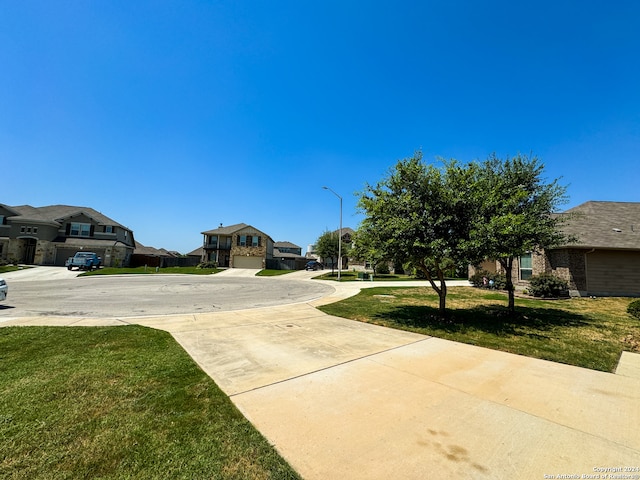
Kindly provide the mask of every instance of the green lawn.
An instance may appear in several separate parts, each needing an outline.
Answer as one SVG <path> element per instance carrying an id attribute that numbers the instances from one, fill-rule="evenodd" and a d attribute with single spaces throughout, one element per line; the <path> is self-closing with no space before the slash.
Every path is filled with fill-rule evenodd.
<path id="1" fill-rule="evenodd" d="M 374 281 L 411 281 L 420 280 L 408 275 L 379 274 L 374 276 Z M 341 271 L 341 281 L 362 281 L 362 278 L 358 278 L 358 272 L 348 271 Z M 337 280 L 337 271 L 331 272 L 330 270 L 320 274 L 314 278 L 322 280 Z M 364 281 L 370 281 L 370 277 L 368 279 Z"/>
<path id="2" fill-rule="evenodd" d="M 0 266 L 0 273 L 10 272 L 20 270 L 27 268 L 31 268 L 32 267 L 27 267 L 12 265 L 3 265 L 5 266 Z"/>
<path id="3" fill-rule="evenodd" d="M 296 270 L 282 270 L 268 269 L 264 269 L 259 271 L 256 275 L 257 276 L 276 276 L 288 274 L 293 272 Z"/>
<path id="4" fill-rule="evenodd" d="M 578 298 L 559 300 L 540 300 L 516 297 L 517 316 L 511 319 L 506 312 L 507 297 L 504 293 L 467 287 L 451 287 L 447 299 L 449 314 L 447 321 L 438 317 L 438 296 L 430 287 L 408 288 L 399 287 L 387 288 L 376 287 L 363 290 L 359 295 L 319 308 L 329 314 L 410 331 L 494 349 L 608 372 L 614 371 L 622 351 L 640 352 L 640 322 L 626 313 L 627 305 L 634 299 L 624 298 Z"/>
<path id="5" fill-rule="evenodd" d="M 105 275 L 138 274 L 191 274 L 204 275 L 219 273 L 221 269 L 209 268 L 185 267 L 167 267 L 163 268 L 149 267 L 143 267 L 127 268 L 105 267 L 94 271 L 80 273 L 80 276 Z"/>
<path id="6" fill-rule="evenodd" d="M 228 398 L 179 346 L 168 333 L 137 326 L 96 328 L 86 327 L 0 327 L 0 478 L 11 479 L 290 479 L 299 477 L 233 405 Z"/>

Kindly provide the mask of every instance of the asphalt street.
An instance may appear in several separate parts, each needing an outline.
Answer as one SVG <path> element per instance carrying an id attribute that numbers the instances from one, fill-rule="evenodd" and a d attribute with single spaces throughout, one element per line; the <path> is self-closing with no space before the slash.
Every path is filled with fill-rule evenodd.
<path id="1" fill-rule="evenodd" d="M 78 277 L 78 271 L 71 272 L 61 267 L 38 267 L 2 274 L 9 285 L 9 296 L 0 306 L 0 322 L 20 317 L 49 316 L 96 317 L 105 318 L 211 312 L 247 309 L 310 301 L 332 293 L 334 288 L 322 282 L 301 282 L 284 277 L 274 278 L 218 274 L 214 275 L 126 275 Z"/>

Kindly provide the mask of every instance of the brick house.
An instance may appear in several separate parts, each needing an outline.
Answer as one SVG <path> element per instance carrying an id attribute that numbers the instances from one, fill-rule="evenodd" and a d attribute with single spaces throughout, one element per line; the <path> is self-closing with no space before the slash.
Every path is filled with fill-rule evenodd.
<path id="1" fill-rule="evenodd" d="M 202 262 L 216 262 L 220 267 L 262 269 L 267 268 L 267 261 L 273 260 L 274 242 L 270 236 L 250 225 L 242 223 L 228 226 L 220 225 L 217 229 L 201 232 L 204 236 Z"/>
<path id="2" fill-rule="evenodd" d="M 131 230 L 99 212 L 89 207 L 58 205 L 34 207 L 28 205 L 18 206 L 8 206 L 0 203 L 0 261 L 6 262 L 42 265 L 54 265 L 63 266 L 67 258 L 82 250 L 94 252 L 101 256 L 104 266 L 127 266 L 135 246 L 135 241 Z"/>
<path id="3" fill-rule="evenodd" d="M 577 238 L 576 242 L 540 252 L 527 253 L 514 261 L 513 274 L 514 284 L 525 286 L 531 276 L 543 273 L 551 273 L 566 280 L 569 285 L 569 293 L 573 296 L 640 296 L 640 202 L 617 202 L 589 201 L 566 211 L 562 215 L 571 215 L 568 221 L 563 227 L 564 232 Z M 498 262 L 486 261 L 479 267 L 488 271 L 499 272 L 501 268 Z"/>

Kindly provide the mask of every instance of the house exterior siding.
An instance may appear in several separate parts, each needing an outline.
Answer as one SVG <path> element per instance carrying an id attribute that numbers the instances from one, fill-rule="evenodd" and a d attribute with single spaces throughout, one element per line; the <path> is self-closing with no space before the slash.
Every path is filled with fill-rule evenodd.
<path id="1" fill-rule="evenodd" d="M 41 265 L 63 265 L 69 256 L 80 250 L 93 251 L 102 257 L 103 266 L 126 266 L 134 248 L 133 232 L 115 221 L 88 207 L 58 205 L 42 207 L 20 206 L 15 208 L 0 204 L 0 261 Z M 76 228 L 82 224 L 82 229 Z"/>
<path id="2" fill-rule="evenodd" d="M 217 229 L 201 232 L 204 236 L 202 262 L 216 262 L 219 267 L 240 268 L 245 268 L 249 265 L 253 268 L 266 268 L 267 261 L 273 258 L 274 243 L 269 235 L 249 225 L 243 224 L 239 224 L 226 227 L 221 226 Z"/>
<path id="3" fill-rule="evenodd" d="M 572 243 L 532 254 L 532 275 L 538 275 L 544 273 L 552 274 L 567 281 L 570 296 L 640 296 L 640 203 L 630 202 L 587 202 L 565 212 L 570 215 L 562 228 L 564 233 L 571 236 L 576 240 Z M 526 286 L 529 282 L 521 278 L 519 261 L 515 258 L 512 273 L 514 285 Z M 488 261 L 478 268 L 489 270 L 487 266 L 493 263 L 496 267 L 496 271 L 504 273 L 497 261 Z M 470 276 L 477 269 L 471 267 Z"/>

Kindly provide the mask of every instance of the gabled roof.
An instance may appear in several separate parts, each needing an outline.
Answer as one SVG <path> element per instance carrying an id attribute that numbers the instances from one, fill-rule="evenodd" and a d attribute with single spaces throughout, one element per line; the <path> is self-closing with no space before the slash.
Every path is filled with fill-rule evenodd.
<path id="1" fill-rule="evenodd" d="M 100 225 L 107 225 L 118 226 L 130 230 L 119 223 L 97 211 L 89 207 L 62 205 L 55 205 L 40 207 L 35 207 L 28 205 L 21 205 L 23 206 L 7 207 L 16 212 L 17 216 L 9 218 L 19 218 L 25 221 L 31 221 L 41 223 L 48 223 L 60 226 L 66 219 L 83 214 L 91 218 Z"/>
<path id="2" fill-rule="evenodd" d="M 568 210 L 560 215 L 570 215 L 562 229 L 563 232 L 576 237 L 577 241 L 569 246 L 577 246 L 587 248 L 598 248 L 627 250 L 632 249 L 640 249 L 640 202 L 621 202 L 589 201 Z"/>
<path id="3" fill-rule="evenodd" d="M 207 235 L 230 235 L 249 226 L 249 225 L 243 223 L 227 226 L 222 226 L 222 224 L 216 229 L 211 230 L 202 232 L 200 233 Z"/>
<path id="4" fill-rule="evenodd" d="M 263 231 L 256 228 L 250 225 L 243 223 L 232 225 L 224 227 L 222 225 L 216 229 L 211 230 L 202 232 L 201 233 L 205 235 L 231 235 L 241 231 L 250 229 L 262 233 L 266 236 L 273 241 L 270 236 Z"/>
<path id="5" fill-rule="evenodd" d="M 133 253 L 135 254 L 151 256 L 168 257 L 173 257 L 177 256 L 174 253 L 170 252 L 163 248 L 159 249 L 152 247 L 146 246 L 136 241 L 135 244 L 135 249 Z"/>
<path id="6" fill-rule="evenodd" d="M 188 256 L 193 256 L 202 257 L 202 256 L 204 252 L 204 248 L 201 246 L 186 254 Z"/>
<path id="7" fill-rule="evenodd" d="M 278 241 L 280 242 L 275 242 L 274 245 L 275 248 L 296 248 L 300 249 L 301 247 L 290 242 L 286 241 Z"/>

